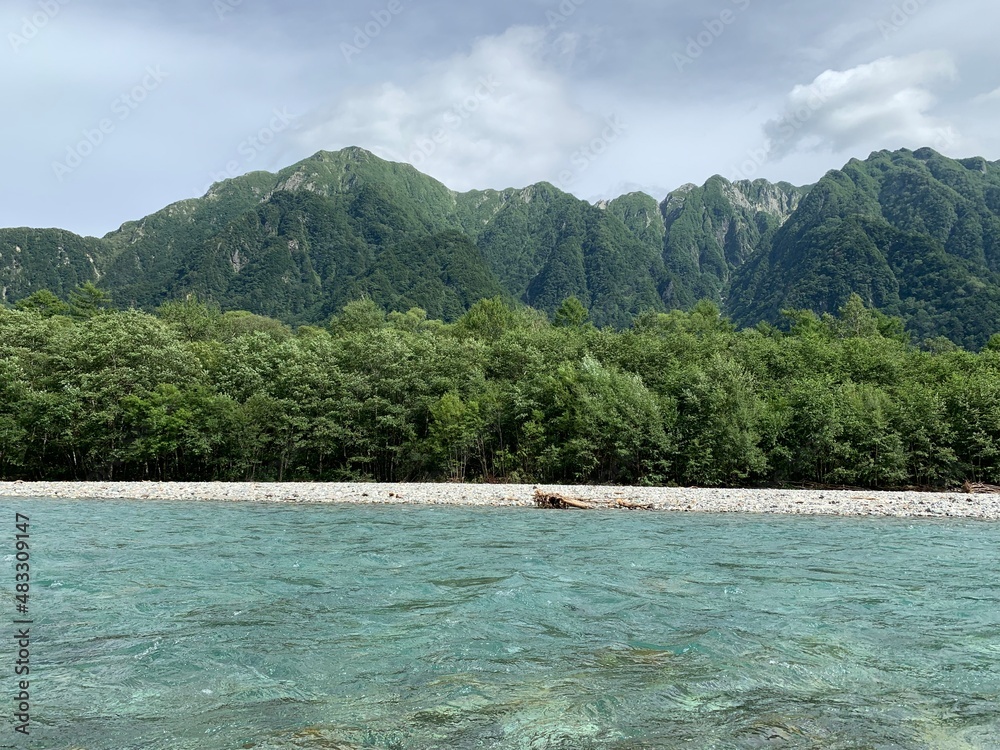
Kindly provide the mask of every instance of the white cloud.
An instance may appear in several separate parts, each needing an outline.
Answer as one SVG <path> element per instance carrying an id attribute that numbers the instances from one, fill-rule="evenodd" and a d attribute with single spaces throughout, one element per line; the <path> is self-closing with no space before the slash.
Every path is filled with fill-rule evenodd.
<path id="1" fill-rule="evenodd" d="M 974 98 L 973 102 L 977 104 L 994 104 L 1000 102 L 1000 87 L 990 92 L 982 94 Z"/>
<path id="2" fill-rule="evenodd" d="M 420 167 L 455 188 L 521 186 L 546 178 L 584 198 L 647 185 L 655 193 L 720 172 L 727 177 L 752 164 L 753 176 L 807 183 L 873 149 L 939 145 L 942 135 L 961 136 L 945 153 L 1000 158 L 995 31 L 1000 15 L 996 0 L 925 2 L 886 38 L 877 22 L 914 3 L 847 0 L 837 3 L 751 2 L 751 9 L 681 75 L 669 59 L 670 50 L 717 12 L 691 3 L 638 0 L 610 3 L 525 0 L 488 4 L 435 0 L 412 3 L 349 61 L 342 48 L 389 3 L 243 1 L 221 19 L 212 0 L 94 0 L 66 2 L 30 42 L 14 49 L 9 34 L 21 34 L 27 17 L 40 11 L 40 0 L 0 1 L 0 95 L 14 106 L 0 125 L 0 164 L 18 183 L 0 206 L 0 225 L 58 226 L 99 234 L 181 198 L 199 195 L 207 182 L 253 169 L 277 170 L 318 150 L 358 144 L 391 159 L 421 162 Z M 109 113 L 113 100 L 136 84 L 149 65 L 160 65 L 170 76 L 69 178 L 59 183 L 50 166 Z M 270 123 L 275 109 L 297 115 L 298 131 L 290 128 L 250 160 L 241 144 Z M 767 159 L 760 123 L 803 107 L 809 121 L 771 122 L 786 159 Z M 831 97 L 821 112 L 809 110 L 810 95 L 821 90 Z M 475 95 L 481 78 L 493 76 L 498 86 L 481 99 Z M 622 137 L 609 130 L 603 116 L 614 113 L 626 129 Z M 576 10 L 549 29 L 550 11 Z M 780 143 L 782 125 L 792 125 L 792 138 Z M 916 52 L 942 48 L 950 56 Z M 432 135 L 443 128 L 443 142 L 433 143 Z M 963 78 L 951 81 L 957 64 Z"/>
<path id="3" fill-rule="evenodd" d="M 313 117 L 300 134 L 300 142 L 310 150 L 334 149 L 349 145 L 362 146 L 385 158 L 410 163 L 455 189 L 521 186 L 544 179 L 554 181 L 560 172 L 570 169 L 573 152 L 596 137 L 606 128 L 604 120 L 576 105 L 569 94 L 567 82 L 557 68 L 562 55 L 574 55 L 575 48 L 568 37 L 560 37 L 554 45 L 543 28 L 513 27 L 502 34 L 477 39 L 468 52 L 428 65 L 414 81 L 403 84 L 390 82 L 347 94 L 345 101 Z"/>
<path id="4" fill-rule="evenodd" d="M 940 147 L 957 142 L 958 134 L 950 123 L 931 114 L 938 99 L 931 90 L 936 83 L 957 79 L 957 68 L 950 55 L 942 52 L 925 52 L 903 57 L 887 57 L 843 71 L 827 70 L 809 84 L 796 86 L 786 98 L 783 115 L 766 123 L 764 129 L 770 143 L 768 149 L 770 158 L 780 158 L 796 151 L 830 150 L 836 153 L 859 150 L 876 145 L 894 148 L 930 145 Z"/>

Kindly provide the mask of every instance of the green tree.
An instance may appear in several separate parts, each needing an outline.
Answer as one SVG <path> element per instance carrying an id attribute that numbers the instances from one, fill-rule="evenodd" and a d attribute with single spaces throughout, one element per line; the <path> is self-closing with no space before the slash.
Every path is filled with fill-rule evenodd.
<path id="1" fill-rule="evenodd" d="M 156 309 L 157 316 L 166 322 L 178 332 L 185 341 L 207 341 L 217 336 L 219 323 L 222 314 L 218 305 L 205 303 L 193 295 L 188 295 L 185 299 L 165 302 Z"/>
<path id="2" fill-rule="evenodd" d="M 348 303 L 343 307 L 342 312 L 331 321 L 331 330 L 337 333 L 354 333 L 378 330 L 384 326 L 386 321 L 386 313 L 370 297 L 366 296 Z"/>
<path id="3" fill-rule="evenodd" d="M 498 338 L 518 324 L 518 316 L 512 306 L 503 297 L 494 297 L 476 302 L 470 308 L 457 322 L 456 330 L 469 335 L 488 340 Z"/>
<path id="4" fill-rule="evenodd" d="M 464 481 L 466 477 L 472 449 L 482 442 L 482 432 L 484 424 L 477 401 L 465 403 L 456 392 L 448 392 L 430 406 L 431 421 L 430 428 L 430 438 L 436 452 L 448 468 L 448 478 L 454 481 Z"/>
<path id="5" fill-rule="evenodd" d="M 70 312 L 70 306 L 50 291 L 42 289 L 18 301 L 15 305 L 16 309 L 34 312 L 44 317 L 50 317 L 56 315 L 64 315 Z"/>
<path id="6" fill-rule="evenodd" d="M 681 481 L 687 484 L 714 486 L 738 483 L 764 475 L 768 468 L 767 456 L 761 443 L 766 404 L 760 396 L 753 376 L 739 363 L 716 354 L 702 366 L 689 365 L 677 386 L 678 430 L 677 469 Z"/>
<path id="7" fill-rule="evenodd" d="M 102 311 L 110 308 L 112 304 L 110 295 L 97 287 L 91 282 L 87 281 L 75 289 L 70 293 L 69 302 L 70 312 L 73 317 L 79 319 L 85 319 L 90 318 Z"/>
<path id="8" fill-rule="evenodd" d="M 568 327 L 577 328 L 581 327 L 588 321 L 589 313 L 581 301 L 576 296 L 570 296 L 563 301 L 555 312 L 553 320 L 554 325 L 558 327 Z"/>

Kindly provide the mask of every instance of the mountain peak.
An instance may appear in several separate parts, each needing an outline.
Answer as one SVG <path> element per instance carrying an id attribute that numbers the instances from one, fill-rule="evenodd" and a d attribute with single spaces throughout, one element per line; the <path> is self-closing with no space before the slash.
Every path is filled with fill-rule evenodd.
<path id="1" fill-rule="evenodd" d="M 304 162 L 333 162 L 347 159 L 361 161 L 369 159 L 373 159 L 379 161 L 383 161 L 373 153 L 359 146 L 349 146 L 336 151 L 321 150 L 304 160 Z"/>
<path id="2" fill-rule="evenodd" d="M 929 148 L 875 152 L 829 173 L 815 186 L 801 187 L 759 179 L 730 181 L 716 174 L 700 186 L 688 183 L 670 192 L 662 202 L 641 191 L 590 204 L 545 182 L 518 188 L 456 192 L 410 165 L 386 160 L 354 145 L 335 151 L 320 151 L 277 172 L 252 172 L 214 184 L 204 197 L 178 202 L 96 240 L 48 230 L 0 230 L 0 303 L 19 299 L 43 287 L 64 295 L 82 281 L 100 282 L 119 304 L 147 307 L 194 292 L 221 305 L 302 322 L 322 321 L 349 298 L 367 294 L 385 307 L 402 311 L 416 305 L 444 318 L 459 316 L 478 295 L 505 294 L 551 312 L 570 294 L 589 305 L 596 324 L 626 325 L 637 311 L 691 306 L 701 299 L 712 299 L 741 323 L 778 322 L 781 309 L 805 307 L 820 313 L 834 310 L 855 291 L 885 311 L 902 316 L 918 337 L 945 334 L 966 346 L 981 346 L 1000 314 L 1000 165 L 977 156 L 956 161 Z"/>

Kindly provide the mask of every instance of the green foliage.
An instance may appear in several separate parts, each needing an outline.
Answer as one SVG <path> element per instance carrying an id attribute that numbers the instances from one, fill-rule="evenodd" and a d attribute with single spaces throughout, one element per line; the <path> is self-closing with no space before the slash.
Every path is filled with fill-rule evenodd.
<path id="1" fill-rule="evenodd" d="M 296 331 L 273 319 L 244 312 L 222 312 L 193 298 L 163 305 L 155 316 L 133 310 L 86 315 L 54 314 L 48 294 L 16 309 L 0 308 L 0 478 L 50 479 L 405 480 L 595 482 L 721 486 L 810 482 L 878 487 L 916 484 L 951 487 L 967 479 L 1000 483 L 1000 355 L 990 347 L 976 354 L 953 347 L 912 347 L 897 325 L 853 296 L 835 316 L 792 311 L 792 330 L 736 330 L 713 303 L 704 300 L 689 312 L 648 312 L 623 333 L 586 325 L 558 325 L 501 297 L 478 302 L 454 324 L 430 320 L 422 309 L 387 314 L 369 297 L 346 304 L 327 327 L 300 326 Z M 580 322 L 580 308 L 570 304 L 566 319 Z"/>
<path id="2" fill-rule="evenodd" d="M 331 331 L 344 333 L 364 333 L 378 330 L 384 327 L 386 320 L 386 313 L 369 296 L 362 299 L 350 302 L 344 307 L 342 312 L 331 321 Z"/>
<path id="3" fill-rule="evenodd" d="M 947 411 L 954 434 L 954 444 L 962 475 L 975 480 L 993 483 L 1000 482 L 1000 370 L 995 367 L 977 367 L 971 372 L 955 373 L 945 393 Z"/>
<path id="4" fill-rule="evenodd" d="M 759 251 L 733 274 L 727 309 L 741 323 L 752 325 L 763 319 L 777 324 L 782 309 L 797 308 L 823 313 L 836 311 L 854 294 L 886 313 L 900 317 L 916 341 L 943 336 L 968 349 L 981 348 L 993 333 L 1000 314 L 1000 189 L 1000 171 L 979 160 L 953 161 L 929 149 L 903 151 L 875 153 L 865 162 L 854 160 L 842 170 L 831 172 L 813 188 L 769 243 L 761 243 Z"/>
<path id="5" fill-rule="evenodd" d="M 92 317 L 101 311 L 110 308 L 112 303 L 110 294 L 98 288 L 92 282 L 88 281 L 71 291 L 69 297 L 69 312 L 74 318 L 84 319 Z"/>
<path id="6" fill-rule="evenodd" d="M 516 311 L 502 298 L 497 297 L 479 301 L 472 305 L 468 312 L 457 321 L 457 329 L 470 335 L 489 340 L 497 339 L 518 324 L 518 317 Z"/>
<path id="7" fill-rule="evenodd" d="M 156 311 L 158 317 L 176 330 L 187 341 L 205 341 L 220 335 L 220 319 L 222 315 L 221 311 L 217 305 L 202 303 L 196 296 L 192 295 L 183 300 L 169 301 L 159 306 Z"/>
<path id="8" fill-rule="evenodd" d="M 678 427 L 680 447 L 677 458 L 679 479 L 684 484 L 715 486 L 741 483 L 764 476 L 767 468 L 767 457 L 761 446 L 761 430 L 765 407 L 752 374 L 737 362 L 716 354 L 708 362 L 685 369 L 678 384 Z"/>
<path id="9" fill-rule="evenodd" d="M 109 260 L 112 251 L 104 241 L 90 237 L 81 237 L 59 229 L 21 229 L 0 229 L 0 296 L 4 300 L 21 300 L 40 290 L 46 290 L 63 299 L 74 289 L 85 282 L 98 282 L 100 272 Z"/>
<path id="10" fill-rule="evenodd" d="M 484 421 L 477 401 L 465 403 L 455 391 L 449 391 L 430 406 L 430 415 L 429 440 L 431 452 L 446 469 L 448 479 L 455 481 L 465 481 L 473 448 L 481 444 Z"/>
<path id="11" fill-rule="evenodd" d="M 1000 167 L 981 159 L 951 160 L 929 149 L 875 152 L 865 162 L 853 160 L 809 189 L 759 180 L 730 182 L 716 175 L 700 187 L 687 184 L 661 202 L 638 192 L 592 206 L 544 182 L 521 189 L 455 192 L 409 166 L 384 161 L 361 149 L 349 148 L 336 153 L 321 152 L 275 174 L 256 172 L 214 184 L 202 198 L 178 202 L 101 238 L 79 237 L 60 230 L 0 229 L 0 300 L 57 317 L 67 312 L 57 299 L 70 300 L 69 314 L 85 319 L 110 305 L 158 311 L 184 339 L 204 344 L 252 329 L 277 331 L 283 325 L 323 325 L 351 301 L 368 297 L 396 326 L 423 329 L 422 322 L 399 317 L 421 308 L 429 320 L 457 321 L 481 300 L 501 299 L 513 309 L 525 304 L 566 324 L 564 301 L 576 297 L 596 327 L 629 328 L 638 317 L 692 309 L 706 299 L 742 325 L 784 326 L 783 310 L 798 310 L 791 325 L 836 337 L 870 337 L 873 324 L 886 338 L 932 342 L 942 352 L 941 337 L 969 350 L 986 347 L 1000 320 Z M 845 306 L 869 308 L 863 320 L 846 315 L 837 331 L 827 321 Z M 225 317 L 244 310 L 258 318 Z"/>
<path id="12" fill-rule="evenodd" d="M 44 317 L 50 317 L 54 315 L 64 315 L 70 313 L 70 305 L 63 301 L 49 290 L 42 289 L 18 301 L 15 305 L 17 310 L 33 311 Z"/>
<path id="13" fill-rule="evenodd" d="M 554 325 L 558 327 L 582 327 L 587 321 L 589 313 L 581 301 L 573 295 L 564 300 L 555 313 L 553 319 Z"/>

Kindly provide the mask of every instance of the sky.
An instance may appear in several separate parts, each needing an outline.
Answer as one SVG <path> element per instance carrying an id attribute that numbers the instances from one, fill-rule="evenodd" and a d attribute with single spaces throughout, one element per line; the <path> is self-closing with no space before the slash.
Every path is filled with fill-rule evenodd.
<path id="1" fill-rule="evenodd" d="M 320 151 L 359 145 L 386 159 L 410 163 L 456 190 L 520 187 L 544 180 L 591 202 L 640 189 L 662 200 L 670 190 L 720 174 L 730 180 L 763 178 L 803 185 L 875 150 L 929 146 L 949 156 L 1000 159 L 1000 53 L 994 37 L 1000 18 L 996 0 L 830 0 L 820 3 L 785 0 L 714 0 L 696 3 L 665 0 L 507 0 L 503 4 L 448 0 L 5 0 L 0 8 L 0 96 L 7 104 L 0 122 L 0 164 L 6 177 L 0 204 L 0 227 L 58 227 L 97 237 L 179 200 L 201 196 L 216 181 L 256 170 L 276 171 Z"/>

